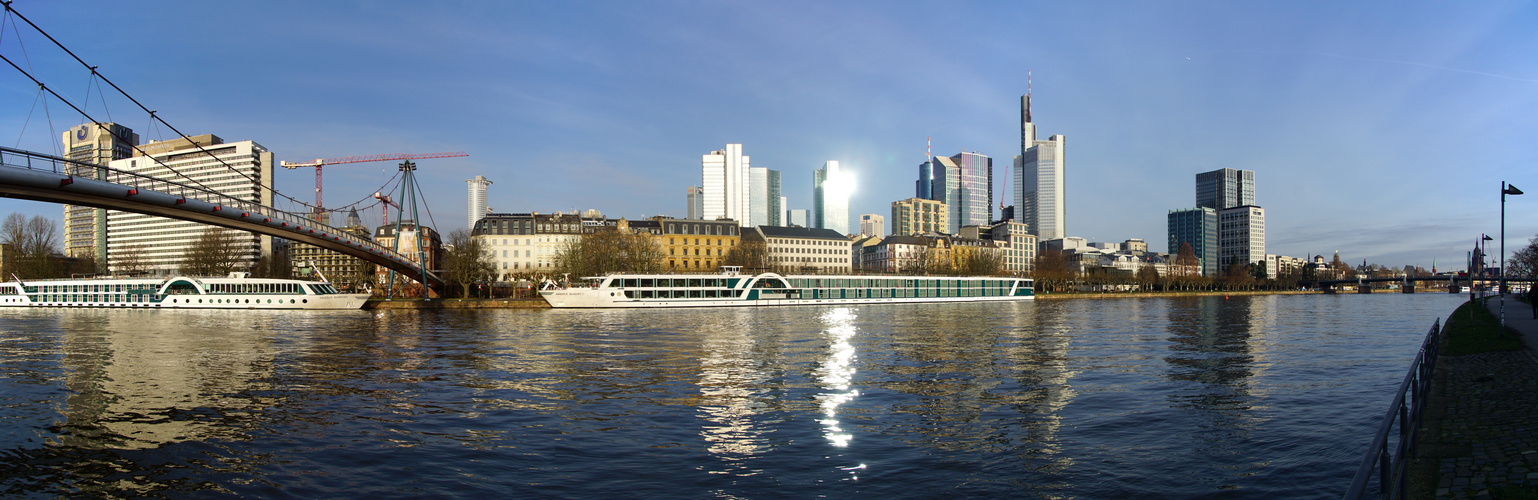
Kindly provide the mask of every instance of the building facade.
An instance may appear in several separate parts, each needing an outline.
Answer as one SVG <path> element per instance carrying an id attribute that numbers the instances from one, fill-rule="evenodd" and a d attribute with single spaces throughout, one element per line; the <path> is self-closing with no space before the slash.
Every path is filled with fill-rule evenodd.
<path id="1" fill-rule="evenodd" d="M 839 162 L 830 160 L 821 168 L 814 171 L 814 203 L 812 227 L 837 231 L 841 234 L 848 234 L 850 231 L 848 203 L 853 183 L 848 174 L 840 169 Z"/>
<path id="2" fill-rule="evenodd" d="M 990 239 L 996 242 L 1001 249 L 1004 270 L 1012 274 L 1021 275 L 1028 273 L 1033 269 L 1037 248 L 1037 237 L 1029 231 L 1029 227 L 1026 223 L 1010 220 L 1004 220 L 992 224 L 990 235 Z"/>
<path id="3" fill-rule="evenodd" d="M 886 226 L 885 225 L 885 217 L 878 214 L 864 214 L 860 216 L 860 229 L 859 233 L 868 236 L 873 237 L 879 240 L 885 237 Z"/>
<path id="4" fill-rule="evenodd" d="M 726 218 L 738 221 L 745 221 L 749 218 L 750 158 L 742 153 L 742 144 L 727 144 L 725 148 L 702 155 L 702 185 L 703 195 L 701 219 L 711 220 L 721 218 Z"/>
<path id="5" fill-rule="evenodd" d="M 851 272 L 852 254 L 851 241 L 842 233 L 826 228 L 803 228 L 772 226 L 757 226 L 743 229 L 743 241 L 759 241 L 765 243 L 766 257 L 769 265 L 784 272 L 802 274 L 845 274 Z"/>
<path id="6" fill-rule="evenodd" d="M 547 273 L 555 270 L 555 257 L 584 233 L 584 227 L 588 220 L 575 213 L 568 214 L 560 212 L 545 214 L 533 213 L 492 213 L 480 220 L 472 230 L 472 236 L 481 240 L 499 280 L 521 273 Z"/>
<path id="7" fill-rule="evenodd" d="M 661 232 L 657 236 L 663 255 L 663 262 L 669 272 L 717 272 L 725 256 L 741 242 L 743 229 L 738 222 L 728 219 L 706 220 L 672 219 L 655 216 L 654 220 L 659 226 Z"/>
<path id="8" fill-rule="evenodd" d="M 917 198 L 908 199 L 892 202 L 892 235 L 903 236 L 918 234 L 948 232 L 950 226 L 948 209 L 944 203 L 936 200 Z"/>
<path id="9" fill-rule="evenodd" d="M 1218 211 L 1218 228 L 1220 271 L 1234 264 L 1242 265 L 1264 262 L 1265 248 L 1265 214 L 1263 208 L 1255 206 L 1239 206 Z"/>
<path id="10" fill-rule="evenodd" d="M 101 166 L 109 165 L 112 161 L 131 157 L 140 137 L 129 128 L 113 123 L 91 123 L 75 126 L 63 134 L 62 140 L 66 159 Z M 95 259 L 98 272 L 106 271 L 109 260 L 107 249 L 107 211 L 103 209 L 65 204 L 63 208 L 64 235 L 64 252 L 66 256 L 79 258 L 88 257 Z M 99 180 L 106 179 L 106 172 L 79 165 L 67 165 L 67 174 Z"/>
<path id="11" fill-rule="evenodd" d="M 1021 108 L 1022 152 L 1014 160 L 1013 191 L 1013 205 L 1017 211 L 1016 216 L 1023 222 L 1042 240 L 1066 237 L 1065 140 L 1064 135 L 1054 135 L 1046 140 L 1037 140 L 1036 128 L 1031 118 L 1030 101 L 1031 97 L 1029 92 L 1022 97 Z"/>
<path id="12" fill-rule="evenodd" d="M 362 259 L 324 248 L 299 242 L 291 242 L 288 247 L 288 251 L 290 267 L 301 274 L 310 269 L 317 271 L 329 281 L 345 291 L 361 290 L 366 282 L 373 283 L 377 274 L 376 265 Z M 372 235 L 354 209 L 350 213 L 341 229 L 345 233 L 354 235 L 364 240 L 370 240 Z"/>
<path id="13" fill-rule="evenodd" d="M 489 211 L 487 204 L 487 187 L 493 183 L 483 176 L 477 175 L 474 179 L 466 180 L 468 188 L 468 222 L 467 227 L 474 228 L 478 220 L 486 215 Z"/>
<path id="14" fill-rule="evenodd" d="M 1196 189 L 1195 194 L 1197 207 L 1205 207 L 1221 210 L 1235 207 L 1256 205 L 1255 194 L 1255 179 L 1253 171 L 1225 168 L 1196 174 Z"/>
<path id="15" fill-rule="evenodd" d="M 441 262 L 442 242 L 437 232 L 430 227 L 418 226 L 413 220 L 403 220 L 396 224 L 388 224 L 377 227 L 374 233 L 374 241 L 401 254 L 412 262 L 421 264 L 430 272 L 438 273 L 442 268 Z M 397 288 L 407 287 L 417 282 L 414 276 L 397 273 L 393 285 Z M 378 285 L 391 286 L 389 279 L 391 269 L 377 265 L 376 274 Z"/>
<path id="16" fill-rule="evenodd" d="M 138 148 L 147 155 L 115 160 L 110 163 L 112 169 L 156 178 L 173 179 L 205 187 L 218 193 L 250 203 L 271 206 L 274 162 L 273 153 L 253 141 L 226 143 L 216 136 L 206 134 L 183 139 L 147 143 Z M 173 274 L 181 267 L 187 253 L 206 231 L 217 226 L 134 213 L 108 210 L 107 236 L 109 264 L 117 265 L 120 260 L 115 254 L 136 262 L 141 270 L 156 275 Z M 272 254 L 273 237 L 229 229 L 238 250 L 238 269 L 249 269 L 264 255 Z M 132 176 L 111 174 L 108 181 L 131 184 L 136 182 Z"/>
<path id="17" fill-rule="evenodd" d="M 1172 264 L 1178 256 L 1181 244 L 1185 243 L 1191 246 L 1200 274 L 1207 277 L 1217 276 L 1219 268 L 1219 247 L 1218 212 L 1212 208 L 1201 207 L 1197 208 L 1169 211 L 1167 216 L 1168 248 Z"/>
<path id="18" fill-rule="evenodd" d="M 749 172 L 750 181 L 749 200 L 749 218 L 741 224 L 745 226 L 762 225 L 769 225 L 778 226 L 783 225 L 781 218 L 781 171 L 758 167 L 750 167 Z"/>

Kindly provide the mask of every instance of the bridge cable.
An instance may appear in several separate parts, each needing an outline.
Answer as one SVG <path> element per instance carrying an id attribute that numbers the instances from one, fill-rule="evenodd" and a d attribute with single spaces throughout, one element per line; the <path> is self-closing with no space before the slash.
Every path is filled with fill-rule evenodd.
<path id="1" fill-rule="evenodd" d="M 317 209 L 323 209 L 323 207 L 315 207 L 303 201 L 279 192 L 275 186 L 270 186 L 233 167 L 220 158 L 214 155 L 201 145 L 196 143 L 188 136 L 158 116 L 156 111 L 149 109 L 105 76 L 99 73 L 96 66 L 90 65 L 49 34 L 12 7 L 10 1 L 3 1 L 7 15 L 13 14 L 24 21 L 35 30 L 44 36 L 82 65 L 91 71 L 92 75 L 111 86 L 119 93 L 148 113 L 151 119 L 151 125 L 158 121 L 187 141 L 201 152 L 206 154 L 229 170 L 276 195 L 305 207 Z M 134 149 L 184 179 L 212 192 L 218 192 L 197 181 L 190 178 L 167 165 L 159 159 L 147 154 L 135 144 Z M 93 122 L 100 123 L 59 95 L 48 89 L 48 91 L 74 108 Z M 41 86 L 42 83 L 6 59 L 7 62 Z M 108 132 L 119 140 L 126 143 L 132 142 L 110 130 Z M 357 202 L 331 211 L 335 212 L 353 207 Z M 18 34 L 18 45 L 20 39 Z M 268 166 L 272 168 L 277 166 Z"/>
<path id="2" fill-rule="evenodd" d="M 231 166 L 222 159 L 214 155 L 202 146 L 191 140 L 191 138 L 161 118 L 156 115 L 156 111 L 150 110 L 136 99 L 122 89 L 109 79 L 97 71 L 95 66 L 91 66 L 49 34 L 12 7 L 10 2 L 6 0 L 3 4 L 8 14 L 12 14 L 26 22 L 34 29 L 45 37 L 73 58 L 83 66 L 87 68 L 104 82 L 111 86 L 121 94 L 150 115 L 153 121 L 158 121 L 187 141 L 201 152 L 206 154 L 229 170 L 245 178 L 258 186 L 268 189 L 272 193 L 305 206 L 310 206 L 309 204 L 281 193 L 273 186 L 269 186 Z M 203 187 L 208 187 L 181 174 L 159 160 L 155 159 L 156 162 L 182 177 Z M 117 133 L 108 132 L 124 142 L 132 142 L 123 137 L 119 137 Z M 133 148 L 148 158 L 150 155 L 146 154 L 136 146 Z M 29 75 L 27 76 L 36 82 L 37 80 Z M 84 116 L 89 116 L 82 111 L 80 112 Z M 56 97 L 63 98 L 55 94 Z M 93 118 L 92 122 L 97 122 Z M 15 67 L 14 62 L 11 66 Z"/>

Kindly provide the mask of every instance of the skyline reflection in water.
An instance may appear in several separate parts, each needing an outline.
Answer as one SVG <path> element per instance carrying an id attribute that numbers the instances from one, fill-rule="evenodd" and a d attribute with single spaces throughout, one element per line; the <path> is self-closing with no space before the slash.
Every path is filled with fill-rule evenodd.
<path id="1" fill-rule="evenodd" d="M 0 492 L 8 496 L 186 496 L 194 492 L 301 497 L 500 496 L 754 497 L 861 496 L 1179 496 L 1312 497 L 1340 492 L 1426 327 L 1457 304 L 1456 297 L 1374 295 L 1035 301 L 1027 303 L 640 311 L 354 311 L 298 315 L 240 311 L 0 310 Z"/>

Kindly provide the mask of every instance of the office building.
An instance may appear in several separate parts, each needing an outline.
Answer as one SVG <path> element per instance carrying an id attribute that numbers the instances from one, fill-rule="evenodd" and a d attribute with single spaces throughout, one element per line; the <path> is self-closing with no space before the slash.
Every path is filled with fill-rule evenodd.
<path id="1" fill-rule="evenodd" d="M 743 229 L 738 222 L 729 219 L 703 220 L 669 219 L 655 216 L 649 221 L 658 224 L 660 231 L 657 237 L 667 272 L 717 272 L 725 255 L 739 244 Z"/>
<path id="2" fill-rule="evenodd" d="M 1218 242 L 1220 266 L 1220 272 L 1232 265 L 1254 264 L 1264 262 L 1265 250 L 1265 232 L 1264 209 L 1256 206 L 1239 206 L 1217 211 L 1218 217 Z"/>
<path id="3" fill-rule="evenodd" d="M 749 218 L 742 224 L 745 226 L 764 225 L 781 226 L 781 171 L 758 167 L 749 167 Z"/>
<path id="4" fill-rule="evenodd" d="M 1171 264 L 1177 264 L 1181 243 L 1189 244 L 1196 259 L 1197 271 L 1203 276 L 1213 277 L 1217 275 L 1219 265 L 1218 212 L 1210 207 L 1200 207 L 1190 209 L 1172 210 L 1167 214 L 1168 252 L 1171 256 Z"/>
<path id="5" fill-rule="evenodd" d="M 879 240 L 885 237 L 885 217 L 878 214 L 863 214 L 860 218 L 860 234 L 875 238 Z"/>
<path id="6" fill-rule="evenodd" d="M 1196 174 L 1196 206 L 1222 210 L 1236 207 L 1256 205 L 1254 171 L 1225 168 Z"/>
<path id="7" fill-rule="evenodd" d="M 133 146 L 137 145 L 140 137 L 130 129 L 114 123 L 91 123 L 75 126 L 63 134 L 62 140 L 66 159 L 93 165 L 109 165 L 112 161 L 133 156 Z M 107 213 L 105 209 L 65 204 L 63 210 L 64 234 L 64 253 L 70 257 L 90 257 L 95 260 L 97 273 L 106 271 L 108 262 L 107 246 Z M 71 164 L 66 167 L 67 174 L 99 180 L 105 179 L 105 172 L 85 166 Z"/>
<path id="8" fill-rule="evenodd" d="M 686 190 L 686 200 L 687 206 L 686 210 L 687 218 L 697 220 L 702 218 L 704 210 L 703 205 L 703 193 L 700 187 L 694 186 L 689 186 Z"/>
<path id="9" fill-rule="evenodd" d="M 1065 156 L 1065 136 L 1056 134 L 1045 140 L 1036 140 L 1036 129 L 1031 116 L 1031 96 L 1029 92 L 1021 98 L 1021 111 L 1022 153 L 1014 159 L 1013 191 L 1012 200 L 1018 220 L 1025 223 L 1042 241 L 1066 237 Z"/>
<path id="10" fill-rule="evenodd" d="M 898 236 L 907 236 L 919 234 L 948 232 L 950 226 L 949 219 L 949 211 L 944 203 L 936 200 L 924 199 L 915 197 L 909 199 L 892 202 L 892 234 Z"/>
<path id="11" fill-rule="evenodd" d="M 774 226 L 758 226 L 743 229 L 742 242 L 757 241 L 765 243 L 765 254 L 769 265 L 780 272 L 822 274 L 846 274 L 851 272 L 852 256 L 852 243 L 844 234 L 829 228 L 797 228 Z"/>
<path id="12" fill-rule="evenodd" d="M 749 216 L 750 158 L 742 154 L 742 144 L 727 144 L 725 148 L 702 156 L 702 182 L 703 198 L 701 219 L 710 220 L 726 218 L 738 221 L 747 221 Z"/>
<path id="13" fill-rule="evenodd" d="M 805 228 L 810 226 L 810 217 L 808 209 L 787 209 L 787 221 L 790 227 L 801 227 Z"/>
<path id="14" fill-rule="evenodd" d="M 216 135 L 203 135 L 149 143 L 139 147 L 143 154 L 111 161 L 111 169 L 154 178 L 176 179 L 189 184 L 204 186 L 226 196 L 250 203 L 272 206 L 273 169 L 277 166 L 270 151 L 253 141 L 226 143 Z M 125 252 L 130 253 L 129 260 L 140 264 L 142 269 L 153 274 L 173 274 L 181 267 L 185 255 L 206 231 L 217 227 L 202 224 L 141 214 L 108 210 L 108 255 L 114 265 Z M 249 269 L 261 256 L 273 253 L 273 238 L 243 231 L 228 230 L 236 242 L 239 269 Z M 108 177 L 111 182 L 132 183 L 130 178 L 116 179 Z"/>
<path id="15" fill-rule="evenodd" d="M 493 183 L 483 176 L 478 175 L 474 178 L 466 181 L 468 186 L 468 228 L 475 228 L 476 222 L 490 212 L 486 203 L 487 197 L 487 187 Z"/>
<path id="16" fill-rule="evenodd" d="M 839 162 L 830 160 L 821 168 L 814 171 L 814 194 L 813 227 L 833 230 L 843 234 L 848 234 L 850 228 L 849 221 L 848 202 L 854 186 L 851 177 L 839 167 Z"/>
<path id="17" fill-rule="evenodd" d="M 779 198 L 780 216 L 780 226 L 787 226 L 791 225 L 789 221 L 790 219 L 790 209 L 788 205 L 787 199 L 784 195 Z"/>
<path id="18" fill-rule="evenodd" d="M 941 230 L 953 234 L 962 226 L 988 224 L 991 220 L 993 199 L 991 158 L 974 152 L 963 152 L 950 157 L 934 157 L 920 167 L 920 178 L 916 185 L 916 197 L 943 202 L 950 211 L 947 217 L 950 226 Z"/>
<path id="19" fill-rule="evenodd" d="M 320 275 L 343 290 L 350 291 L 362 290 L 368 288 L 367 284 L 374 283 L 377 272 L 375 265 L 362 259 L 333 250 L 298 242 L 290 242 L 289 249 L 290 266 L 304 277 L 309 270 L 318 271 Z M 371 232 L 363 224 L 356 210 L 352 209 L 340 230 L 346 233 L 354 235 L 364 240 L 371 240 Z"/>

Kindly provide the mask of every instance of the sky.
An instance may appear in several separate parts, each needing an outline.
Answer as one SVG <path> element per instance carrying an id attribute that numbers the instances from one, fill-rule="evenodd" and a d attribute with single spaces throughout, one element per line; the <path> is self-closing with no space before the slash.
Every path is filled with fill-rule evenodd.
<path id="1" fill-rule="evenodd" d="M 1506 198 L 1507 253 L 1538 235 L 1538 6 L 1523 2 L 680 2 L 71 2 L 15 0 L 13 7 L 173 126 L 190 135 L 212 133 L 228 141 L 254 140 L 285 161 L 390 153 L 467 152 L 469 157 L 419 160 L 419 179 L 433 223 L 442 234 L 466 227 L 466 180 L 482 174 L 492 181 L 487 203 L 498 212 L 598 210 L 611 217 L 685 216 L 685 188 L 701 182 L 700 156 L 738 142 L 754 166 L 779 170 L 790 208 L 811 208 L 813 170 L 834 159 L 857 179 L 849 213 L 890 215 L 890 202 L 911 197 L 928 139 L 936 156 L 972 151 L 994 158 L 996 197 L 1007 196 L 1005 169 L 1019 152 L 1019 99 L 1032 75 L 1033 115 L 1040 137 L 1066 136 L 1067 233 L 1101 243 L 1143 238 L 1155 252 L 1167 249 L 1167 211 L 1193 207 L 1195 174 L 1226 167 L 1256 171 L 1256 203 L 1266 209 L 1266 253 L 1300 257 L 1338 253 L 1346 261 L 1459 269 L 1480 233 L 1499 238 L 1503 180 L 1532 194 Z M 90 72 L 12 15 L 0 31 L 0 52 L 86 111 L 132 128 L 146 141 L 176 137 L 128 100 L 91 84 Z M 62 131 L 88 121 L 7 65 L 0 66 L 0 145 L 58 155 Z M 325 168 L 325 200 L 331 208 L 367 199 L 394 174 L 395 163 L 356 163 Z M 300 200 L 312 200 L 313 171 L 278 169 L 277 189 Z M 61 206 L 0 198 L 0 210 L 61 218 Z"/>

